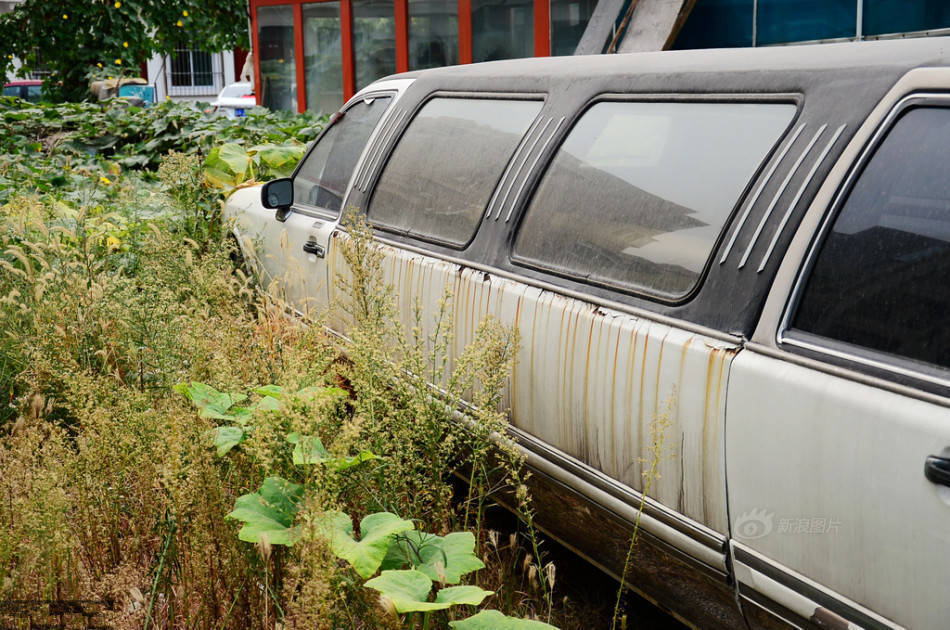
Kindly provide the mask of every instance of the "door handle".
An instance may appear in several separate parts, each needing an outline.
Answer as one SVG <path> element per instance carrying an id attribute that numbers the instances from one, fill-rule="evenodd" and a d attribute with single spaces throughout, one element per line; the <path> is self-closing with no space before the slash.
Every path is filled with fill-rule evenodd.
<path id="1" fill-rule="evenodd" d="M 303 246 L 303 251 L 308 254 L 316 256 L 318 258 L 325 258 L 325 248 L 319 244 L 315 241 L 307 241 Z"/>
<path id="2" fill-rule="evenodd" d="M 950 486 L 950 458 L 939 457 L 931 455 L 927 457 L 925 461 L 924 472 L 925 476 L 930 482 L 941 485 Z"/>

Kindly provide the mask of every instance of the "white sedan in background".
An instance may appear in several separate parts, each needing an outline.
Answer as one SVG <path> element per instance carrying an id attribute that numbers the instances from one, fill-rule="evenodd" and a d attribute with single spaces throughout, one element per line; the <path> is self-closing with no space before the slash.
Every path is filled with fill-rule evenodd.
<path id="1" fill-rule="evenodd" d="M 252 85 L 247 82 L 237 82 L 226 86 L 219 94 L 216 100 L 210 103 L 211 108 L 207 112 L 222 114 L 229 118 L 244 117 L 247 110 L 257 106 L 256 99 L 253 93 Z"/>

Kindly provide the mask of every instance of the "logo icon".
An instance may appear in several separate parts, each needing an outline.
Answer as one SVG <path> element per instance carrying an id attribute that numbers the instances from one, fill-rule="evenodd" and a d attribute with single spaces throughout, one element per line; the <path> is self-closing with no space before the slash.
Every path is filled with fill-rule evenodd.
<path id="1" fill-rule="evenodd" d="M 735 522 L 733 530 L 736 537 L 748 540 L 752 540 L 762 538 L 770 534 L 773 528 L 773 519 L 774 513 L 767 512 L 763 509 L 754 508 L 750 511 L 745 512 L 739 516 Z"/>

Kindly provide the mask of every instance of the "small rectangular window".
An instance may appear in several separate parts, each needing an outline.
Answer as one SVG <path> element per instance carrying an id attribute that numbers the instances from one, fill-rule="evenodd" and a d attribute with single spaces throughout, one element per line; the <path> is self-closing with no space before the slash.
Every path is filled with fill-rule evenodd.
<path id="1" fill-rule="evenodd" d="M 819 251 L 792 323 L 795 329 L 869 349 L 950 368 L 950 362 L 950 204 L 950 108 L 920 107 L 906 111 L 891 129 L 852 188 Z"/>
<path id="2" fill-rule="evenodd" d="M 294 202 L 324 209 L 334 214 L 339 213 L 346 189 L 357 162 L 373 130 L 393 99 L 386 95 L 363 99 L 347 108 L 343 116 L 324 132 L 308 155 L 304 159 L 294 178 Z"/>
<path id="3" fill-rule="evenodd" d="M 581 280 L 673 300 L 683 298 L 693 289 L 728 218 L 753 174 L 788 125 L 796 110 L 793 104 L 688 102 L 600 102 L 589 109 L 576 124 L 560 148 L 534 194 L 518 232 L 513 252 L 513 260 Z"/>
<path id="4" fill-rule="evenodd" d="M 369 206 L 368 217 L 375 226 L 461 247 L 468 243 L 473 236 L 492 193 L 516 147 L 541 108 L 541 101 L 523 101 L 442 97 L 428 101 L 410 124 L 392 154 L 380 178 Z"/>

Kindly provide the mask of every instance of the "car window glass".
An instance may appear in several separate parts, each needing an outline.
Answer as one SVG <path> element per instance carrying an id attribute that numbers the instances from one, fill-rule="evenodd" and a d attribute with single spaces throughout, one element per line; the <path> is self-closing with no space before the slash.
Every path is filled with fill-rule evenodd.
<path id="1" fill-rule="evenodd" d="M 326 130 L 301 166 L 294 179 L 294 202 L 325 209 L 338 214 L 348 184 L 357 162 L 373 130 L 392 100 L 390 96 L 379 96 L 360 101 L 348 108 L 342 117 Z"/>
<path id="2" fill-rule="evenodd" d="M 7 96 L 20 97 L 20 90 L 19 86 L 3 86 L 3 96 Z"/>
<path id="3" fill-rule="evenodd" d="M 887 135 L 855 183 L 825 239 L 810 274 L 793 321 L 794 328 L 839 341 L 950 368 L 950 283 L 950 126 L 950 108 L 920 107 L 905 112 Z"/>
<path id="4" fill-rule="evenodd" d="M 369 207 L 368 216 L 374 225 L 462 247 L 472 238 L 494 188 L 520 140 L 540 110 L 542 101 L 453 98 L 436 98 L 429 101 L 417 114 L 400 140 L 380 177 Z"/>
<path id="5" fill-rule="evenodd" d="M 743 103 L 600 102 L 589 109 L 569 133 L 538 186 L 519 230 L 512 255 L 516 262 L 547 269 L 586 281 L 671 299 L 684 297 L 696 285 L 721 231 L 748 182 L 796 113 L 793 104 Z"/>

